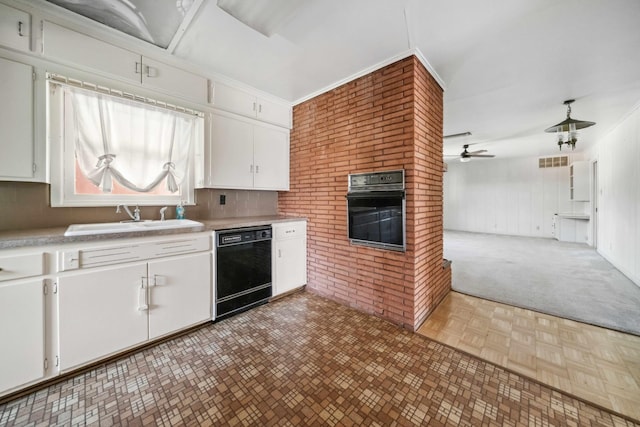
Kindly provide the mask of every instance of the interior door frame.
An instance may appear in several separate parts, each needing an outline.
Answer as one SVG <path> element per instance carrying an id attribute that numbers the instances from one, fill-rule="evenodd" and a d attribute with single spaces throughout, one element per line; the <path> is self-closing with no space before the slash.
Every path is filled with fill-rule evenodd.
<path id="1" fill-rule="evenodd" d="M 598 165 L 598 161 L 596 158 L 591 164 L 592 185 L 591 210 L 592 241 L 592 247 L 597 250 L 598 244 L 598 205 L 599 189 Z"/>

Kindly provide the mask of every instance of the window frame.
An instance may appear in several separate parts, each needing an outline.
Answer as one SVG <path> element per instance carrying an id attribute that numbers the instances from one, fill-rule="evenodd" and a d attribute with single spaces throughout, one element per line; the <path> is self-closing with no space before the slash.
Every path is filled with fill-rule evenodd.
<path id="1" fill-rule="evenodd" d="M 66 116 L 64 91 L 60 88 L 64 84 L 57 80 L 53 81 L 47 79 L 46 86 L 47 138 L 50 145 L 50 166 L 51 190 L 50 197 L 51 207 L 92 207 L 115 206 L 120 204 L 144 206 L 175 205 L 180 204 L 195 205 L 195 185 L 198 172 L 201 168 L 197 167 L 196 160 L 201 159 L 204 148 L 204 118 L 200 115 L 196 125 L 197 136 L 190 150 L 189 169 L 176 195 L 138 194 L 114 194 L 110 193 L 94 194 L 75 194 L 75 173 L 76 169 L 75 150 L 75 143 L 65 132 L 66 126 L 72 125 L 71 118 Z"/>

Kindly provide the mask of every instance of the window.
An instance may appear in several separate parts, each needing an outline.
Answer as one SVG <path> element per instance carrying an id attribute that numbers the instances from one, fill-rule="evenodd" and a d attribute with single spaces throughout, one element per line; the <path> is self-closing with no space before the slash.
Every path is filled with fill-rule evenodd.
<path id="1" fill-rule="evenodd" d="M 86 89 L 87 83 L 76 82 L 72 84 L 64 83 L 49 78 L 48 133 L 52 148 L 52 175 L 51 206 L 98 206 L 122 204 L 156 205 L 161 204 L 194 203 L 194 151 L 203 145 L 204 134 L 202 116 L 194 112 L 154 101 L 95 86 Z"/>

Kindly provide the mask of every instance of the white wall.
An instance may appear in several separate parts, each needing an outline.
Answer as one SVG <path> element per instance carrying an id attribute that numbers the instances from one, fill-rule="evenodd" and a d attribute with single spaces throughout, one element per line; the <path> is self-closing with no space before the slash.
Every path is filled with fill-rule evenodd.
<path id="1" fill-rule="evenodd" d="M 539 168 L 537 158 L 485 159 L 473 159 L 469 163 L 453 162 L 449 163 L 448 170 L 444 175 L 444 225 L 445 229 L 525 236 L 552 237 L 552 219 L 554 213 L 588 212 L 589 204 L 585 202 L 571 202 L 569 190 L 569 167 Z M 578 155 L 570 155 L 569 162 L 580 159 Z M 566 151 L 557 155 L 567 155 Z"/>
<path id="2" fill-rule="evenodd" d="M 617 268 L 633 281 L 640 286 L 640 104 L 619 125 L 594 147 L 590 153 L 590 162 L 597 161 L 598 175 L 598 215 L 597 250 Z"/>

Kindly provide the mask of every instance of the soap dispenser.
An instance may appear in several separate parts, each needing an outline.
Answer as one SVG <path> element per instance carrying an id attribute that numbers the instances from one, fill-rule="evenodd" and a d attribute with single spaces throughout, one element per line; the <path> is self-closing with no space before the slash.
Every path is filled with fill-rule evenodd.
<path id="1" fill-rule="evenodd" d="M 181 200 L 176 207 L 176 219 L 184 219 L 185 217 L 185 209 Z"/>

